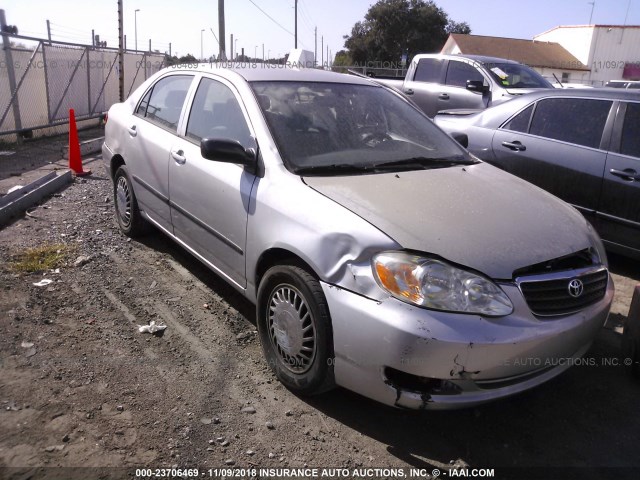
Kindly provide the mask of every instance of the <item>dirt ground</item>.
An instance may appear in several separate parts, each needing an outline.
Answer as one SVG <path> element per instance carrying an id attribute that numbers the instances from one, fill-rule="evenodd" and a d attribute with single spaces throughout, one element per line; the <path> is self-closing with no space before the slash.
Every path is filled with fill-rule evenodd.
<path id="1" fill-rule="evenodd" d="M 341 389 L 313 398 L 299 398 L 281 386 L 265 365 L 256 332 L 254 307 L 226 284 L 160 233 L 153 233 L 140 242 L 129 240 L 118 232 L 114 219 L 110 183 L 97 160 L 88 164 L 95 174 L 75 182 L 0 232 L 0 478 L 133 478 L 137 468 L 199 468 L 206 477 L 221 468 L 347 468 L 352 478 L 359 470 L 367 478 L 395 477 L 392 471 L 371 470 L 377 468 L 424 468 L 422 478 L 437 468 L 446 479 L 452 466 L 495 470 L 495 478 L 640 478 L 640 384 L 626 375 L 619 350 L 621 327 L 628 311 L 633 287 L 640 282 L 640 263 L 616 256 L 610 258 L 617 290 L 612 314 L 583 363 L 550 382 L 527 393 L 478 408 L 447 412 L 407 412 L 386 407 Z M 28 248 L 61 243 L 67 258 L 59 270 L 37 274 L 14 271 L 10 263 Z M 163 336 L 142 335 L 136 328 L 153 320 L 168 326 Z M 53 281 L 44 287 L 33 285 L 44 278 Z"/>

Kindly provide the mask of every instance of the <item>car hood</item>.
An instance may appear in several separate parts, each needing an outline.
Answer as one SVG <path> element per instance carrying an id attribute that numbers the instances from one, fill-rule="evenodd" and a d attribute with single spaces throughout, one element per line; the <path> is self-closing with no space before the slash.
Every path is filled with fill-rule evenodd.
<path id="1" fill-rule="evenodd" d="M 470 166 L 357 176 L 303 177 L 307 185 L 368 221 L 405 248 L 437 255 L 452 262 L 469 267 L 496 279 L 511 279 L 515 270 L 576 252 L 592 246 L 586 220 L 574 208 L 540 189 L 503 171 L 484 163 Z"/>

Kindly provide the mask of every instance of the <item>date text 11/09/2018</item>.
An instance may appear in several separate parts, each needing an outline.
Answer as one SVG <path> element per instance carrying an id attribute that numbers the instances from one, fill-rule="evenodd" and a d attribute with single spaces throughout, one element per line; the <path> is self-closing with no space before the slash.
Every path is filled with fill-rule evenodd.
<path id="1" fill-rule="evenodd" d="M 357 468 L 353 469 L 341 468 L 245 468 L 227 467 L 225 468 L 201 469 L 194 468 L 188 469 L 136 469 L 135 474 L 136 480 L 151 478 L 251 478 L 259 477 L 284 478 L 323 478 L 327 479 L 346 478 L 377 478 L 381 477 L 392 478 L 432 479 L 447 477 L 476 477 L 493 478 L 495 474 L 494 469 L 451 469 L 443 472 L 436 468 L 431 470 L 427 469 L 403 468 Z"/>

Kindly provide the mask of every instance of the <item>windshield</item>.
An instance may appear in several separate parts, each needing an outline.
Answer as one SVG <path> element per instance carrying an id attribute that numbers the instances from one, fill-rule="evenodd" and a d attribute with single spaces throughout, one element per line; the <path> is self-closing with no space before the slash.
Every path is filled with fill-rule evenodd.
<path id="1" fill-rule="evenodd" d="M 295 173 L 309 175 L 346 175 L 358 173 L 375 173 L 392 170 L 407 170 L 429 168 L 443 168 L 458 163 L 472 163 L 471 158 L 456 142 L 439 129 L 419 111 L 401 98 L 382 87 L 336 83 L 288 82 L 252 82 L 252 86 L 287 168 Z"/>
<path id="2" fill-rule="evenodd" d="M 524 65 L 507 63 L 500 64 L 492 63 L 486 63 L 485 66 L 499 84 L 506 88 L 553 88 L 551 84 L 538 73 L 532 69 Z"/>

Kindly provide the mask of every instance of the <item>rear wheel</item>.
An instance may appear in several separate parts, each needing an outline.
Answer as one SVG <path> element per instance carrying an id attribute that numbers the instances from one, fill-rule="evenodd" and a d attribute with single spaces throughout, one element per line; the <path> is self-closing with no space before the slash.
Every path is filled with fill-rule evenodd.
<path id="1" fill-rule="evenodd" d="M 258 291 L 257 320 L 261 343 L 268 363 L 280 381 L 290 389 L 296 392 L 309 395 L 321 393 L 334 387 L 332 338 L 330 317 L 327 303 L 318 280 L 301 267 L 285 265 L 273 267 L 267 271 L 262 280 Z"/>
<path id="2" fill-rule="evenodd" d="M 148 227 L 147 223 L 140 213 L 137 201 L 130 178 L 126 166 L 122 165 L 117 170 L 114 177 L 114 202 L 116 217 L 120 230 L 126 235 L 133 238 L 142 235 L 147 231 Z"/>

